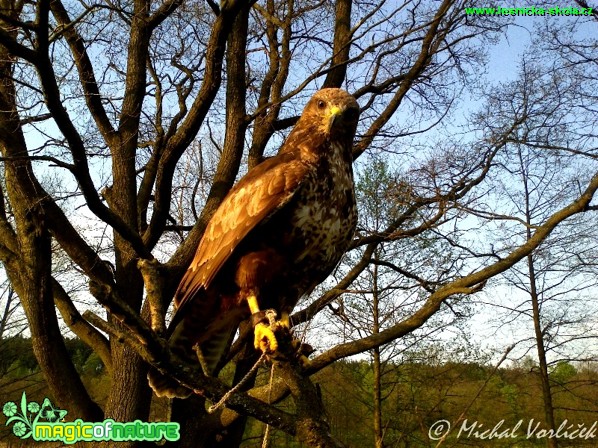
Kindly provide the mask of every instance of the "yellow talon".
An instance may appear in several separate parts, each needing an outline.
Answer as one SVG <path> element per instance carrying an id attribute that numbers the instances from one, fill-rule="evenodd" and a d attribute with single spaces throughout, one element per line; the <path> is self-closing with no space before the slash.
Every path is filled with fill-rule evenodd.
<path id="1" fill-rule="evenodd" d="M 271 326 L 261 322 L 254 326 L 254 345 L 256 349 L 259 349 L 263 352 L 272 352 L 276 351 L 278 347 L 278 343 L 274 334 L 275 329 L 282 327 L 290 328 L 290 323 L 288 313 L 283 313 L 281 321 L 274 322 L 276 315 L 275 311 L 270 318 Z M 257 299 L 256 294 L 250 294 L 246 299 L 251 313 L 254 314 L 260 312 L 260 310 Z"/>
<path id="2" fill-rule="evenodd" d="M 278 343 L 274 334 L 270 327 L 265 324 L 260 322 L 255 326 L 254 331 L 255 336 L 254 341 L 254 345 L 256 349 L 260 349 L 262 352 L 266 352 L 270 351 L 272 352 L 276 351 L 278 347 Z"/>

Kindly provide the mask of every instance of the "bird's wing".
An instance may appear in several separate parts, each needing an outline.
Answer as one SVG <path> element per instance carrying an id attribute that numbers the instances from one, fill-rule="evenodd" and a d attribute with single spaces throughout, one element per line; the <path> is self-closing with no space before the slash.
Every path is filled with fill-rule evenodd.
<path id="1" fill-rule="evenodd" d="M 266 220 L 274 213 L 288 203 L 293 196 L 311 168 L 292 153 L 284 153 L 270 158 L 248 172 L 227 195 L 210 221 L 199 245 L 193 260 L 180 283 L 175 296 L 175 303 L 178 315 L 188 301 L 192 300 L 200 288 L 207 288 L 234 250 L 250 231 Z"/>

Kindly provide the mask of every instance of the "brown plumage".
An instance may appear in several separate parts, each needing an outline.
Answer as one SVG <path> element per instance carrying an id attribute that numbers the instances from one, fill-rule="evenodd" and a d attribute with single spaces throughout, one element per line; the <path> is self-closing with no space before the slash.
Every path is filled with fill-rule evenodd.
<path id="1" fill-rule="evenodd" d="M 307 104 L 300 119 L 276 155 L 250 170 L 230 191 L 210 221 L 192 262 L 182 280 L 175 295 L 176 312 L 169 327 L 169 340 L 172 351 L 192 362 L 200 356 L 205 371 L 211 373 L 228 348 L 241 321 L 258 309 L 273 309 L 285 319 L 301 297 L 308 294 L 330 274 L 347 248 L 355 229 L 357 218 L 354 194 L 351 151 L 359 114 L 358 104 L 352 96 L 340 89 L 324 89 L 317 92 Z M 150 384 L 158 396 L 187 397 L 191 392 L 153 370 L 149 374 Z M 264 350 L 275 350 L 276 342 L 267 329 L 256 327 L 256 346 Z M 195 344 L 199 347 L 197 354 L 192 348 Z"/>

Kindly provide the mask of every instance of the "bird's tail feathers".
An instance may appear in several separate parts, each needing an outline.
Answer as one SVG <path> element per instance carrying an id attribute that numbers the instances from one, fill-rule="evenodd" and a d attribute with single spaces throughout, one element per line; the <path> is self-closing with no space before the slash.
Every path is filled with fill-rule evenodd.
<path id="1" fill-rule="evenodd" d="M 181 358 L 190 363 L 196 362 L 197 358 L 193 349 L 193 341 L 190 336 L 199 329 L 191 328 L 185 320 L 182 320 L 173 326 L 174 329 L 169 338 L 169 344 L 171 351 Z M 147 377 L 150 386 L 158 397 L 179 398 L 186 398 L 193 394 L 191 390 L 183 386 L 172 378 L 163 374 L 155 368 L 151 368 L 148 373 Z"/>
<path id="2" fill-rule="evenodd" d="M 227 353 L 237 330 L 239 323 L 240 322 L 234 321 L 228 325 L 224 326 L 213 332 L 209 338 L 201 343 L 197 351 L 197 355 L 204 372 L 208 375 L 215 375 L 218 365 L 222 359 Z"/>
<path id="3" fill-rule="evenodd" d="M 172 350 L 182 358 L 192 363 L 199 361 L 204 373 L 209 376 L 214 375 L 217 367 L 221 360 L 226 354 L 231 344 L 242 317 L 230 314 L 228 319 L 213 323 L 205 332 L 205 337 L 201 339 L 197 350 L 193 350 L 193 342 L 185 335 L 189 334 L 184 327 L 185 323 L 181 321 L 169 339 L 169 344 Z M 181 398 L 186 398 L 193 394 L 191 390 L 181 385 L 175 380 L 163 374 L 153 367 L 148 373 L 149 384 L 158 397 Z"/>

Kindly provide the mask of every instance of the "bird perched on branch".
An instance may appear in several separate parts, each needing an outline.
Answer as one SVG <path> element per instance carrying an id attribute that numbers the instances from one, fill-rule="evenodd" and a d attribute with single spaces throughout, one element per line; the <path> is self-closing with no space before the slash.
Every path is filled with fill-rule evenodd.
<path id="1" fill-rule="evenodd" d="M 308 294 L 331 273 L 346 250 L 354 233 L 357 219 L 352 168 L 352 147 L 359 115 L 359 107 L 353 96 L 340 89 L 330 88 L 317 91 L 309 101 L 296 125 L 276 155 L 253 168 L 233 187 L 210 220 L 193 260 L 180 283 L 174 298 L 176 311 L 168 330 L 171 351 L 191 362 L 200 360 L 206 374 L 212 374 L 217 364 L 226 353 L 240 323 L 250 315 L 254 315 L 255 348 L 265 352 L 275 352 L 278 345 L 273 329 L 261 319 L 263 310 L 274 309 L 281 318 L 277 325 L 289 328 L 289 314 L 301 297 Z M 158 396 L 187 397 L 191 391 L 152 369 L 148 375 L 151 386 Z"/>

